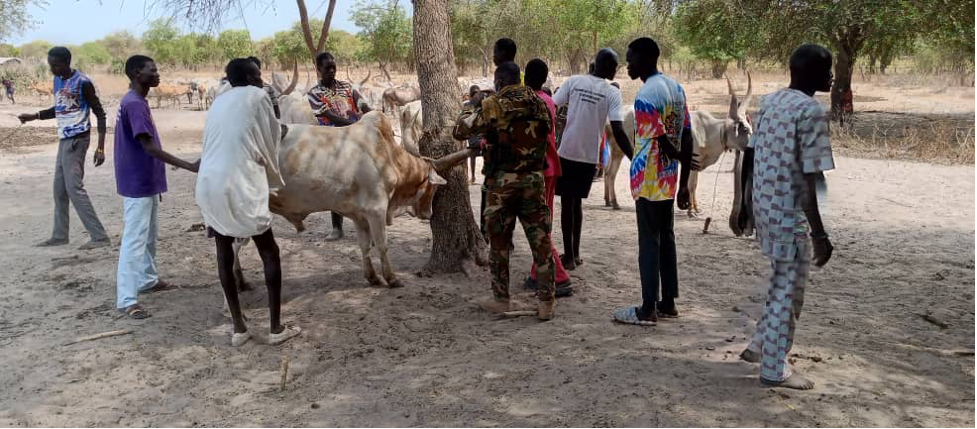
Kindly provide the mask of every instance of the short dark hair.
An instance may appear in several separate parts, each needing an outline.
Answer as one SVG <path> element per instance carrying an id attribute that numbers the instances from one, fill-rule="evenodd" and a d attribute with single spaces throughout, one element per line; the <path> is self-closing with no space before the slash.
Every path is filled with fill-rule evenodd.
<path id="1" fill-rule="evenodd" d="M 248 66 L 255 63 L 251 60 L 247 58 L 235 58 L 230 61 L 225 68 L 225 73 L 232 87 L 245 86 L 249 85 Z"/>
<path id="2" fill-rule="evenodd" d="M 651 61 L 656 64 L 660 56 L 660 49 L 657 43 L 652 39 L 648 37 L 641 37 L 631 42 L 628 47 L 632 52 L 637 54 L 642 58 Z"/>
<path id="3" fill-rule="evenodd" d="M 471 85 L 469 89 L 469 96 L 472 96 L 478 92 L 479 92 L 480 88 L 478 85 Z"/>
<path id="4" fill-rule="evenodd" d="M 261 60 L 254 56 L 249 56 L 248 58 L 247 56 L 247 60 L 254 62 L 258 67 L 260 70 L 262 67 L 262 65 Z"/>
<path id="5" fill-rule="evenodd" d="M 795 48 L 789 59 L 789 68 L 792 76 L 810 76 L 816 71 L 815 67 L 819 65 L 824 65 L 825 63 L 830 67 L 832 59 L 832 54 L 825 47 L 815 44 L 805 44 Z"/>
<path id="6" fill-rule="evenodd" d="M 144 55 L 137 55 L 129 56 L 125 63 L 125 74 L 130 80 L 135 78 L 136 72 L 140 70 L 144 67 L 146 63 L 155 61 L 152 58 Z"/>
<path id="7" fill-rule="evenodd" d="M 65 47 L 61 46 L 56 46 L 51 48 L 48 52 L 48 56 L 56 58 L 70 65 L 72 56 L 70 50 Z"/>
<path id="8" fill-rule="evenodd" d="M 501 64 L 496 68 L 495 75 L 496 79 L 501 80 L 502 86 L 515 85 L 520 83 L 520 67 L 514 62 L 509 61 Z"/>
<path id="9" fill-rule="evenodd" d="M 512 39 L 508 38 L 499 38 L 495 43 L 494 48 L 499 51 L 505 54 L 505 60 L 510 61 L 514 60 L 517 52 L 517 45 Z"/>
<path id="10" fill-rule="evenodd" d="M 542 60 L 537 58 L 528 62 L 525 69 L 525 84 L 535 90 L 540 90 L 548 77 L 548 65 Z"/>
<path id="11" fill-rule="evenodd" d="M 331 53 L 327 52 L 320 52 L 316 57 L 316 67 L 317 69 L 321 66 L 323 62 L 330 61 L 335 61 L 334 57 Z"/>

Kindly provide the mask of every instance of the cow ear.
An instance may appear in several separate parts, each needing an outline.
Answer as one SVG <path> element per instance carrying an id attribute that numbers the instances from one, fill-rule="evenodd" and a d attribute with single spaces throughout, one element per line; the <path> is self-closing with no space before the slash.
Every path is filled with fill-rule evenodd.
<path id="1" fill-rule="evenodd" d="M 436 185 L 444 185 L 448 182 L 442 177 L 432 168 L 429 173 L 429 183 Z"/>

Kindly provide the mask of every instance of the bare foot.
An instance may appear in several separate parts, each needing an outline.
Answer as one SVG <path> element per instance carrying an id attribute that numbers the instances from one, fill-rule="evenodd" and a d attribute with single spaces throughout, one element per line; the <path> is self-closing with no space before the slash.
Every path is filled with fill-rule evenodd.
<path id="1" fill-rule="evenodd" d="M 761 359 L 760 354 L 749 349 L 746 349 L 739 355 L 740 359 L 750 363 L 759 363 Z"/>
<path id="2" fill-rule="evenodd" d="M 786 379 L 780 382 L 769 381 L 762 378 L 760 378 L 761 385 L 768 387 L 780 387 L 801 390 L 811 390 L 814 386 L 814 382 L 804 377 L 795 371 L 793 374 Z"/>

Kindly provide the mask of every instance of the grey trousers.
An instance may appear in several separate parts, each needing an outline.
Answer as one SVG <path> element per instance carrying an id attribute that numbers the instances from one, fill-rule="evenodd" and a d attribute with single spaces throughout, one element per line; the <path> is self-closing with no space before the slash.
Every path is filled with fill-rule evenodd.
<path id="1" fill-rule="evenodd" d="M 87 133 L 77 136 L 60 140 L 56 162 L 53 186 L 53 193 L 55 205 L 52 239 L 67 241 L 69 236 L 69 202 L 75 207 L 77 214 L 88 232 L 92 240 L 104 240 L 108 238 L 104 228 L 97 216 L 93 206 L 83 184 L 84 170 L 91 134 Z"/>

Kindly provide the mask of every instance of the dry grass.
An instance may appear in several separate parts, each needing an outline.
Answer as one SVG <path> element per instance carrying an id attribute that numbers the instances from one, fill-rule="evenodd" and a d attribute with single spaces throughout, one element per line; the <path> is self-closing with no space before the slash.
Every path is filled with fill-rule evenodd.
<path id="1" fill-rule="evenodd" d="M 870 127 L 846 127 L 836 126 L 832 128 L 832 137 L 833 145 L 843 151 L 857 156 L 886 159 L 898 159 L 953 164 L 973 164 L 975 160 L 975 128 L 972 116 L 970 121 L 953 119 L 937 119 L 899 126 L 881 121 L 873 121 Z"/>

